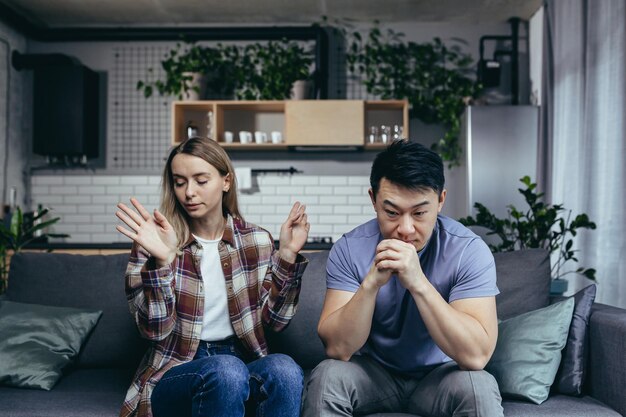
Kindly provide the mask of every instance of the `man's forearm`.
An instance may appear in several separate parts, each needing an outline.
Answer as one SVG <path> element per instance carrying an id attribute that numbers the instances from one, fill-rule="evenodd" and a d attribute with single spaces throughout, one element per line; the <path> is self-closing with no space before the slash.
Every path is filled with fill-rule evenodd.
<path id="1" fill-rule="evenodd" d="M 376 297 L 378 289 L 363 284 L 349 301 L 344 306 L 327 316 L 318 326 L 318 333 L 326 348 L 327 355 L 332 358 L 346 361 L 350 359 L 352 355 L 364 345 L 370 333 L 375 304 Z"/>
<path id="2" fill-rule="evenodd" d="M 493 352 L 497 335 L 497 324 L 492 328 L 485 328 L 478 319 L 469 314 L 459 310 L 448 304 L 429 283 L 427 288 L 420 292 L 412 294 L 431 337 L 444 353 L 456 361 L 463 369 L 478 370 L 484 367 Z M 485 303 L 491 302 L 485 298 Z"/>

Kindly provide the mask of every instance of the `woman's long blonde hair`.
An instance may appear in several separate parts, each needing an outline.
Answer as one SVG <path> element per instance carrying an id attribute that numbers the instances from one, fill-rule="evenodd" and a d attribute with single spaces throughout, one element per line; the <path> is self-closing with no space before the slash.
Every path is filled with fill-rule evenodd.
<path id="1" fill-rule="evenodd" d="M 237 196 L 236 176 L 230 159 L 222 147 L 212 140 L 199 137 L 193 137 L 172 148 L 168 158 L 162 175 L 161 212 L 168 220 L 176 232 L 179 244 L 179 248 L 186 243 L 190 236 L 189 218 L 183 206 L 179 203 L 174 191 L 174 180 L 171 166 L 174 157 L 179 154 L 184 154 L 198 157 L 215 167 L 222 177 L 230 175 L 231 183 L 228 191 L 223 192 L 222 203 L 222 212 L 224 216 L 229 214 L 233 217 L 243 219 L 239 211 Z"/>

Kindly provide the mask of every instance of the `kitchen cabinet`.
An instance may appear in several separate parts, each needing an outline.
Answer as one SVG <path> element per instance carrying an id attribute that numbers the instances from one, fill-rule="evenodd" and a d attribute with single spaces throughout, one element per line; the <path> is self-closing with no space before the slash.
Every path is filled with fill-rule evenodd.
<path id="1" fill-rule="evenodd" d="M 370 143 L 369 134 L 372 125 L 381 131 L 381 126 L 388 126 L 393 135 L 393 126 L 400 126 L 404 137 L 408 137 L 408 102 L 404 100 L 385 100 L 375 101 L 353 100 L 288 100 L 286 101 L 175 101 L 172 105 L 172 144 L 177 144 L 186 139 L 189 133 L 210 137 L 217 140 L 222 146 L 231 150 L 277 150 L 292 147 L 316 147 L 351 146 L 368 149 L 380 149 L 386 145 L 381 142 Z M 250 133 L 250 141 L 240 140 L 241 131 Z M 281 141 L 272 141 L 272 132 L 280 132 Z M 263 132 L 258 136 L 264 136 L 266 141 L 255 141 L 255 132 Z M 228 135 L 232 136 L 232 141 L 228 140 Z"/>

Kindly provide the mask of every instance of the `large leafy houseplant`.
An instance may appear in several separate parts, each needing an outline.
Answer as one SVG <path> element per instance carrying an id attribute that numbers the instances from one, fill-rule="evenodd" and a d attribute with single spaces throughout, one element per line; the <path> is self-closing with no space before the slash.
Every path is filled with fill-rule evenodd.
<path id="1" fill-rule="evenodd" d="M 500 252 L 531 248 L 546 248 L 550 254 L 557 253 L 556 260 L 551 267 L 552 279 L 559 279 L 571 273 L 580 274 L 591 280 L 595 281 L 596 269 L 580 267 L 573 269 L 565 269 L 566 264 L 579 261 L 576 255 L 577 250 L 573 249 L 575 236 L 580 229 L 595 229 L 596 225 L 585 213 L 579 214 L 572 219 L 572 211 L 564 208 L 562 204 L 548 204 L 543 201 L 543 194 L 536 191 L 537 184 L 531 181 L 530 176 L 525 176 L 519 180 L 526 186 L 519 189 L 529 207 L 524 212 L 511 205 L 507 207 L 508 217 L 503 219 L 496 217 L 487 207 L 477 202 L 474 206 L 477 211 L 476 217 L 470 216 L 460 219 L 461 223 L 467 226 L 481 226 L 489 229 L 488 235 L 495 235 L 499 237 L 499 243 L 489 245 L 493 252 Z"/>
<path id="2" fill-rule="evenodd" d="M 233 98 L 251 100 L 277 100 L 289 98 L 292 85 L 297 80 L 308 79 L 313 61 L 313 53 L 293 41 L 283 39 L 279 41 L 259 42 L 246 45 L 226 45 L 219 43 L 213 46 L 204 46 L 193 43 L 177 44 L 161 63 L 166 78 L 151 81 L 141 80 L 137 82 L 137 89 L 141 90 L 146 98 L 152 96 L 155 91 L 162 95 L 177 96 L 180 100 L 190 89 L 202 93 L 196 85 L 192 84 L 192 73 L 202 74 L 205 79 L 208 98 Z M 149 68 L 149 73 L 155 72 Z"/>
<path id="3" fill-rule="evenodd" d="M 9 266 L 7 259 L 10 252 L 14 254 L 25 248 L 28 244 L 38 240 L 51 237 L 56 238 L 68 237 L 70 235 L 44 232 L 47 228 L 60 220 L 58 217 L 50 219 L 45 219 L 49 210 L 46 208 L 40 210 L 32 216 L 26 216 L 18 206 L 15 211 L 11 216 L 9 227 L 0 222 L 0 295 L 6 290 Z"/>
<path id="4" fill-rule="evenodd" d="M 202 94 L 201 86 L 193 82 L 195 74 L 201 74 L 206 84 L 206 90 L 217 96 L 223 95 L 225 96 L 232 95 L 239 73 L 239 51 L 237 47 L 218 44 L 214 47 L 203 46 L 193 43 L 177 43 L 161 63 L 165 78 L 153 80 L 154 69 L 150 68 L 148 70 L 150 80 L 139 80 L 136 85 L 137 89 L 143 91 L 144 97 L 149 98 L 156 92 L 164 96 L 175 96 L 180 100 L 191 91 Z"/>
<path id="5" fill-rule="evenodd" d="M 437 151 L 450 167 L 459 165 L 462 152 L 458 138 L 460 131 L 460 118 L 468 100 L 477 97 L 481 89 L 480 85 L 475 81 L 472 57 L 462 51 L 463 40 L 453 38 L 450 45 L 446 45 L 440 38 L 435 38 L 430 42 L 419 43 L 405 40 L 405 34 L 389 29 L 383 32 L 377 22 L 365 37 L 358 31 L 345 28 L 341 30 L 348 41 L 346 56 L 349 71 L 362 79 L 368 93 L 387 99 L 408 99 L 412 115 L 426 123 L 438 123 L 446 127 L 446 133 L 433 146 L 433 150 Z"/>

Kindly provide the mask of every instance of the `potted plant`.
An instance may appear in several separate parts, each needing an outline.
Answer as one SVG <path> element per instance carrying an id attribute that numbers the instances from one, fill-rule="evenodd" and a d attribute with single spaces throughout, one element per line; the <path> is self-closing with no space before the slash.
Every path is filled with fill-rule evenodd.
<path id="1" fill-rule="evenodd" d="M 311 67 L 313 63 L 313 52 L 307 49 L 296 42 L 283 39 L 279 41 L 270 41 L 266 43 L 255 43 L 247 46 L 244 50 L 243 56 L 247 58 L 251 69 L 244 83 L 245 87 L 245 92 L 241 94 L 242 98 L 266 100 L 280 100 L 290 98 L 295 98 L 299 99 L 308 98 L 308 92 L 311 88 Z"/>
<path id="2" fill-rule="evenodd" d="M 426 123 L 440 123 L 447 129 L 445 135 L 432 146 L 451 167 L 460 165 L 462 151 L 458 141 L 460 130 L 460 118 L 468 100 L 477 97 L 482 88 L 474 79 L 471 55 L 462 52 L 461 46 L 465 42 L 453 38 L 451 46 L 445 45 L 441 39 L 435 37 L 432 42 L 417 43 L 405 40 L 403 33 L 389 29 L 383 34 L 377 23 L 364 38 L 360 32 L 347 28 L 341 29 L 348 42 L 346 55 L 348 70 L 362 79 L 368 93 L 379 96 L 383 99 L 407 99 L 411 107 L 411 114 Z"/>
<path id="3" fill-rule="evenodd" d="M 162 95 L 171 95 L 188 99 L 208 98 L 213 99 L 278 100 L 289 98 L 294 82 L 301 80 L 309 81 L 310 68 L 313 62 L 313 53 L 295 42 L 284 39 L 279 41 L 270 41 L 266 43 L 255 43 L 244 46 L 218 44 L 212 47 L 188 43 L 184 46 L 179 43 L 161 64 L 165 74 L 165 80 L 144 81 L 140 80 L 137 84 L 137 89 L 142 90 L 146 98 L 152 96 L 155 91 Z"/>
<path id="4" fill-rule="evenodd" d="M 508 217 L 504 219 L 497 218 L 490 210 L 480 203 L 474 203 L 477 210 L 476 218 L 469 216 L 458 221 L 467 226 L 481 226 L 489 229 L 488 235 L 495 235 L 499 237 L 498 244 L 488 244 L 493 252 L 500 252 L 516 250 L 527 248 L 543 248 L 548 250 L 549 254 L 557 253 L 555 262 L 550 266 L 553 279 L 553 288 L 561 287 L 560 291 L 551 290 L 552 293 L 567 291 L 566 280 L 562 279 L 565 275 L 574 273 L 582 275 L 595 282 L 596 269 L 580 267 L 573 269 L 564 269 L 569 262 L 578 262 L 576 255 L 577 250 L 573 249 L 574 239 L 580 229 L 596 229 L 596 224 L 590 220 L 586 213 L 578 214 L 572 220 L 572 211 L 566 209 L 560 204 L 552 205 L 542 201 L 543 193 L 536 193 L 536 183 L 532 182 L 529 176 L 525 176 L 519 180 L 527 187 L 519 190 L 528 205 L 527 211 L 521 211 L 512 205 L 507 206 Z"/>
<path id="5" fill-rule="evenodd" d="M 10 252 L 14 254 L 20 251 L 28 244 L 38 240 L 44 240 L 50 237 L 58 238 L 69 237 L 67 234 L 57 234 L 44 232 L 46 229 L 61 219 L 58 217 L 46 220 L 46 216 L 49 211 L 47 208 L 40 209 L 35 213 L 24 214 L 18 206 L 11 215 L 9 227 L 5 226 L 4 222 L 0 222 L 0 294 L 4 293 L 7 285 L 9 264 L 7 260 Z"/>
<path id="6" fill-rule="evenodd" d="M 178 43 L 175 48 L 170 51 L 166 59 L 161 62 L 161 66 L 165 74 L 165 79 L 158 79 L 153 81 L 141 80 L 137 82 L 137 89 L 143 91 L 145 97 L 150 98 L 156 90 L 161 95 L 168 95 L 175 96 L 179 99 L 196 100 L 203 98 L 208 95 L 212 98 L 232 98 L 235 87 L 235 83 L 237 75 L 238 51 L 236 47 L 219 44 L 215 47 L 202 46 L 194 43 Z M 154 74 L 153 68 L 148 68 L 149 74 Z"/>

